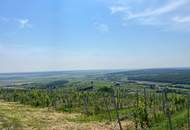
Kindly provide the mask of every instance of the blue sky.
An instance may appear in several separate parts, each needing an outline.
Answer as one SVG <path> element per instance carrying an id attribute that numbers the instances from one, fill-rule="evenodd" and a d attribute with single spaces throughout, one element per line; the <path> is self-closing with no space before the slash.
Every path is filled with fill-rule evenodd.
<path id="1" fill-rule="evenodd" d="M 33 71 L 87 69 L 124 69 L 147 68 L 170 67 L 190 67 L 190 58 L 190 0 L 103 0 L 32 0 L 28 1 L 24 0 L 0 0 L 0 72 L 18 72 Z"/>

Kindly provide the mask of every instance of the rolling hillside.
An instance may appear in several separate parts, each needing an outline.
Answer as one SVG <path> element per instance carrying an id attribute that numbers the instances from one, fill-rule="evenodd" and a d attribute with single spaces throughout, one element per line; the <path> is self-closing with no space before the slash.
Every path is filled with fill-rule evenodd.
<path id="1" fill-rule="evenodd" d="M 34 107 L 18 104 L 20 103 L 7 102 L 0 100 L 0 129 L 3 130 L 109 130 L 113 127 L 114 123 L 112 124 L 108 124 L 105 122 L 97 122 L 93 121 L 85 122 L 78 121 L 79 117 L 80 119 L 80 114 L 74 113 L 62 113 L 56 112 L 52 110 L 48 110 L 47 108 L 32 108 Z M 131 122 L 125 122 L 125 125 L 128 125 L 128 127 L 131 127 Z"/>
<path id="2" fill-rule="evenodd" d="M 157 82 L 161 82 L 177 84 L 190 84 L 190 68 L 174 68 L 172 69 L 147 69 L 141 70 L 127 71 L 115 73 L 111 73 L 106 75 L 107 78 L 111 80 L 115 79 L 119 80 L 125 78 L 125 77 L 129 79 L 128 80 L 148 81 Z"/>

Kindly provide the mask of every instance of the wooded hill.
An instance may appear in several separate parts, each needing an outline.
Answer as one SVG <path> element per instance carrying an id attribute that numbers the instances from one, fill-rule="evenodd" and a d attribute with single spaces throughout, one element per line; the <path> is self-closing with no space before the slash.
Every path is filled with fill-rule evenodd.
<path id="1" fill-rule="evenodd" d="M 106 74 L 106 78 L 110 80 L 119 79 L 124 79 L 122 78 L 127 77 L 129 81 L 130 80 L 146 81 L 159 82 L 169 83 L 178 84 L 190 84 L 190 68 L 175 68 L 171 69 L 146 69 L 140 70 L 128 71 L 113 73 Z"/>

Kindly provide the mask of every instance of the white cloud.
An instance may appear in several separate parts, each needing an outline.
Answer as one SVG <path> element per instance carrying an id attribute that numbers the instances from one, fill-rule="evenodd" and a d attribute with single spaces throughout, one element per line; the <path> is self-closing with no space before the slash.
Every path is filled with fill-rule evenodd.
<path id="1" fill-rule="evenodd" d="M 96 29 L 101 32 L 109 32 L 110 30 L 109 26 L 107 24 L 99 23 L 94 23 Z"/>
<path id="2" fill-rule="evenodd" d="M 168 3 L 167 4 L 155 9 L 147 9 L 141 13 L 135 13 L 137 14 L 130 12 L 126 12 L 128 13 L 128 17 L 129 19 L 141 17 L 149 17 L 153 16 L 152 17 L 156 16 L 161 15 L 172 12 L 176 10 L 187 3 L 188 1 L 189 0 L 184 0 L 176 1 L 178 0 L 173 0 Z"/>
<path id="3" fill-rule="evenodd" d="M 126 7 L 120 6 L 112 6 L 111 8 L 110 6 L 111 14 L 114 14 L 120 12 L 124 12 L 128 9 Z"/>
<path id="4" fill-rule="evenodd" d="M 19 19 L 17 20 L 19 24 L 20 29 L 21 28 L 31 28 L 32 26 L 32 24 L 31 24 L 29 19 Z"/>
<path id="5" fill-rule="evenodd" d="M 167 0 L 163 1 L 155 0 L 150 1 L 148 0 L 137 0 L 131 1 L 133 0 L 126 1 L 122 0 L 118 0 L 108 5 L 111 15 L 119 16 L 123 22 L 122 26 L 123 25 L 127 25 L 130 23 L 142 25 L 146 25 L 157 26 L 165 30 L 165 28 L 172 28 L 175 26 L 179 26 L 176 28 L 180 28 L 180 25 L 184 30 L 184 26 L 190 27 L 190 16 L 183 17 L 186 15 L 190 13 L 190 7 L 189 9 L 190 4 L 190 0 Z"/>
<path id="6" fill-rule="evenodd" d="M 190 16 L 180 17 L 182 16 L 177 16 L 173 18 L 173 22 L 174 21 L 178 23 L 190 23 Z"/>
<path id="7" fill-rule="evenodd" d="M 18 25 L 18 27 L 23 29 L 24 28 L 32 28 L 32 25 L 29 19 L 25 18 L 27 19 L 21 19 L 15 18 L 17 19 L 13 18 L 5 17 L 0 16 L 0 22 L 8 25 Z"/>

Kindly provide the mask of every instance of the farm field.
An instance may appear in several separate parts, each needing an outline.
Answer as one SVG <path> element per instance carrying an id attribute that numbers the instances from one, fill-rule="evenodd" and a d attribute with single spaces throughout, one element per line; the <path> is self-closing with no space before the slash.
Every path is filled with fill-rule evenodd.
<path id="1" fill-rule="evenodd" d="M 74 78 L 67 76 L 68 77 L 57 76 L 60 78 L 44 82 L 36 82 L 36 80 L 31 83 L 26 83 L 18 85 L 8 85 L 0 88 L 0 129 L 36 129 L 49 130 L 53 129 L 68 130 L 112 130 L 140 130 L 138 129 L 147 130 L 186 130 L 190 128 L 189 113 L 190 107 L 189 84 L 179 84 L 159 82 L 131 80 L 125 79 L 126 75 L 118 76 L 118 73 L 112 72 L 102 74 L 92 73 L 94 74 L 89 73 L 85 74 L 80 73 L 80 76 L 75 75 Z M 118 72 L 123 74 L 127 72 Z"/>

